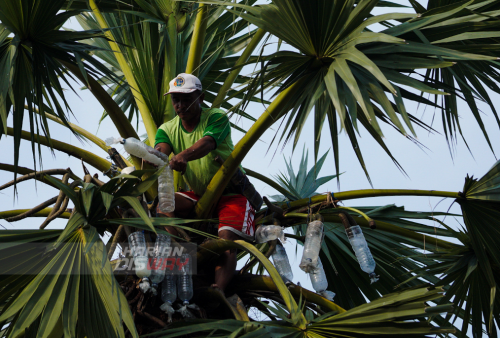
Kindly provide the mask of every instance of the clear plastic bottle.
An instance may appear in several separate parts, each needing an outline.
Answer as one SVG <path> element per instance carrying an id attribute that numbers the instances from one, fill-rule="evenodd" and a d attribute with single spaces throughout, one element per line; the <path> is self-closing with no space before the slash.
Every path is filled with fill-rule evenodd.
<path id="1" fill-rule="evenodd" d="M 143 159 L 158 166 L 165 166 L 169 161 L 168 156 L 157 150 L 134 138 L 131 137 L 126 139 L 120 138 L 110 138 L 106 139 L 106 143 L 108 146 L 112 144 L 119 143 L 123 144 L 125 150 L 130 154 Z M 160 175 L 158 179 L 158 189 L 159 205 L 160 211 L 166 213 L 173 212 L 175 209 L 175 193 L 173 173 L 170 167 L 168 165 Z"/>
<path id="2" fill-rule="evenodd" d="M 323 223 L 317 219 L 316 221 L 310 222 L 308 225 L 305 238 L 303 254 L 299 267 L 307 273 L 312 272 L 317 266 L 319 257 L 318 259 L 319 252 L 321 248 L 321 244 L 323 236 Z"/>
<path id="3" fill-rule="evenodd" d="M 137 139 L 132 137 L 125 139 L 121 142 L 123 145 L 125 150 L 130 154 L 143 159 L 147 161 L 156 165 L 161 166 L 166 163 L 159 157 L 154 154 L 159 152 Z"/>
<path id="4" fill-rule="evenodd" d="M 158 188 L 159 208 L 161 212 L 165 213 L 169 213 L 175 211 L 175 199 L 174 180 L 173 173 L 170 167 L 168 165 L 163 171 L 158 178 Z"/>
<path id="5" fill-rule="evenodd" d="M 181 255 L 180 261 L 184 264 L 185 261 L 187 263 L 181 267 L 180 273 L 177 280 L 178 292 L 178 296 L 181 301 L 185 304 L 189 304 L 189 302 L 193 296 L 193 285 L 191 271 L 191 255 L 186 253 Z"/>
<path id="6" fill-rule="evenodd" d="M 161 296 L 163 303 L 160 307 L 161 310 L 167 313 L 169 319 L 168 320 L 170 323 L 172 320 L 172 314 L 176 312 L 173 307 L 173 304 L 177 298 L 177 276 L 169 269 L 167 269 L 165 277 L 162 283 L 162 291 Z"/>
<path id="7" fill-rule="evenodd" d="M 151 275 L 151 271 L 148 267 L 148 261 L 146 241 L 144 235 L 144 231 L 138 231 L 129 235 L 128 239 L 135 266 L 136 275 L 142 279 L 141 288 L 145 293 L 149 288 L 149 281 L 148 277 Z"/>
<path id="8" fill-rule="evenodd" d="M 152 293 L 156 295 L 157 293 L 158 284 L 164 279 L 165 275 L 165 271 L 166 261 L 171 243 L 171 239 L 170 236 L 162 234 L 157 234 L 153 254 L 153 261 L 150 278 L 151 283 L 151 289 Z"/>
<path id="9" fill-rule="evenodd" d="M 276 225 L 261 225 L 256 231 L 255 235 L 255 239 L 257 243 L 264 243 L 272 240 L 279 239 L 283 242 L 285 241 L 283 227 Z"/>
<path id="10" fill-rule="evenodd" d="M 364 272 L 368 273 L 372 283 L 378 281 L 378 276 L 374 272 L 376 265 L 375 261 L 369 249 L 368 245 L 359 224 L 346 229 L 346 233 L 349 240 L 354 251 L 361 268 Z"/>
<path id="11" fill-rule="evenodd" d="M 273 262 L 276 269 L 282 278 L 284 282 L 292 282 L 293 278 L 293 274 L 287 255 L 286 251 L 282 244 L 278 242 L 275 250 L 272 255 Z"/>
<path id="12" fill-rule="evenodd" d="M 195 309 L 199 308 L 194 304 L 189 304 L 189 302 L 193 296 L 193 290 L 192 271 L 191 269 L 192 265 L 191 258 L 190 254 L 185 253 L 181 255 L 180 261 L 184 264 L 181 269 L 177 279 L 177 290 L 179 299 L 182 301 L 183 305 L 178 310 L 184 318 L 195 318 L 188 308 Z"/>
<path id="13" fill-rule="evenodd" d="M 317 267 L 311 272 L 309 274 L 310 279 L 313 287 L 316 292 L 320 294 L 324 292 L 327 288 L 328 286 L 328 282 L 320 259 L 318 256 L 317 263 Z"/>

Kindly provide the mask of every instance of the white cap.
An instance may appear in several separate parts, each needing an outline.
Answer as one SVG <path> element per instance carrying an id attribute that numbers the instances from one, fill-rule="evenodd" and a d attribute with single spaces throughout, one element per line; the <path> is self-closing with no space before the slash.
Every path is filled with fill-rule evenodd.
<path id="1" fill-rule="evenodd" d="M 200 80 L 196 76 L 189 74 L 181 73 L 169 83 L 169 91 L 165 95 L 173 93 L 191 93 L 197 90 L 202 90 L 202 85 Z"/>

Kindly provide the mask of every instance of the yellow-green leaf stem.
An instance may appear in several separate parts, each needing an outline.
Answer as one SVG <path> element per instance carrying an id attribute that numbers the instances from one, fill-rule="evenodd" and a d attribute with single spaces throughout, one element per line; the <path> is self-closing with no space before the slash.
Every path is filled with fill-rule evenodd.
<path id="1" fill-rule="evenodd" d="M 84 137 L 95 144 L 106 152 L 112 147 L 106 145 L 104 141 L 92 133 L 82 128 L 75 124 L 68 122 L 71 128 L 80 135 Z M 62 125 L 64 125 L 63 121 L 57 117 L 49 113 L 45 113 L 45 116 L 49 119 Z M 127 166 L 133 166 L 127 159 L 120 155 Z M 36 113 L 39 113 L 38 109 L 34 109 Z"/>
<path id="2" fill-rule="evenodd" d="M 249 59 L 251 55 L 262 39 L 265 35 L 266 31 L 262 29 L 258 29 L 250 42 L 247 46 L 242 54 L 233 67 L 235 68 L 228 76 L 219 91 L 217 96 L 213 102 L 212 107 L 219 108 L 223 102 L 227 94 L 237 77 L 240 73 L 242 69 L 242 65 L 246 63 Z"/>
<path id="3" fill-rule="evenodd" d="M 458 192 L 454 192 L 431 190 L 421 190 L 399 189 L 367 189 L 365 190 L 357 190 L 334 193 L 334 198 L 338 200 L 346 200 L 388 196 L 421 196 L 436 197 L 455 198 L 453 199 L 461 198 Z M 279 206 L 286 209 L 291 209 L 308 205 L 309 201 L 313 204 L 327 201 L 327 195 L 319 195 L 311 197 L 311 201 L 307 198 L 286 203 L 283 203 Z"/>
<path id="4" fill-rule="evenodd" d="M 206 191 L 195 207 L 195 211 L 198 218 L 207 218 L 211 211 L 218 201 L 233 174 L 234 174 L 238 166 L 249 151 L 265 131 L 271 127 L 285 112 L 288 102 L 295 95 L 303 88 L 301 81 L 297 81 L 278 95 L 268 108 L 259 118 L 236 145 L 233 151 L 212 179 Z"/>
<path id="5" fill-rule="evenodd" d="M 430 245 L 435 245 L 444 249 L 452 249 L 457 247 L 457 245 L 444 240 L 429 236 L 410 230 L 385 222 L 377 220 L 377 227 L 375 231 L 382 231 L 402 236 L 426 243 Z M 324 220 L 326 222 L 338 223 L 342 223 L 340 216 L 329 214 L 323 214 Z M 308 214 L 300 213 L 287 213 L 284 218 L 301 218 L 306 219 L 308 216 Z M 370 223 L 362 217 L 356 217 L 355 219 L 358 225 L 368 228 Z"/>
<path id="6" fill-rule="evenodd" d="M 208 5 L 204 4 L 200 4 L 199 6 L 191 41 L 190 49 L 187 62 L 186 69 L 186 73 L 195 75 L 196 77 L 199 73 L 199 67 L 201 63 L 202 56 L 205 36 L 207 27 L 208 17 Z"/>
<path id="7" fill-rule="evenodd" d="M 116 42 L 111 30 L 109 28 L 104 17 L 99 10 L 94 0 L 89 0 L 90 7 L 94 14 L 98 23 L 103 30 L 107 30 L 104 33 L 109 40 L 110 47 L 115 54 L 115 56 L 126 79 L 130 87 L 139 111 L 143 120 L 149 140 L 150 144 L 154 143 L 157 127 L 147 106 L 139 88 L 133 73 L 121 50 Z"/>
<path id="8" fill-rule="evenodd" d="M 177 28 L 175 15 L 172 13 L 167 23 L 167 31 L 170 38 L 166 41 L 165 52 L 165 64 L 163 72 L 162 91 L 164 93 L 168 92 L 169 86 L 169 82 L 176 76 L 177 60 L 176 56 L 177 46 Z M 172 104 L 170 95 L 167 95 L 166 98 L 167 102 L 165 108 L 163 122 L 167 122 L 175 117 L 175 112 Z"/>
<path id="9" fill-rule="evenodd" d="M 267 291 L 278 292 L 278 289 L 272 278 L 268 276 L 258 276 L 246 274 L 235 276 L 234 284 L 232 286 L 236 292 L 243 290 L 247 291 L 252 290 L 263 290 Z M 297 285 L 293 284 L 287 288 L 295 299 L 300 299 L 301 296 L 306 301 L 321 306 L 322 309 L 329 311 L 335 311 L 338 313 L 346 312 L 346 310 L 316 293 L 303 288 Z"/>
<path id="10" fill-rule="evenodd" d="M 61 61 L 61 63 L 73 73 L 83 84 L 87 86 L 90 91 L 99 102 L 105 110 L 117 129 L 120 136 L 124 138 L 133 137 L 139 139 L 138 135 L 126 116 L 118 105 L 102 86 L 88 73 L 86 79 L 81 72 L 79 67 L 70 63 Z"/>
<path id="11" fill-rule="evenodd" d="M 16 209 L 14 210 L 9 210 L 0 212 L 0 219 L 3 219 L 13 217 L 24 213 L 30 210 L 31 209 Z M 29 217 L 48 217 L 51 212 L 52 212 L 53 208 L 49 207 L 41 210 L 28 216 Z M 58 218 L 62 218 L 69 219 L 69 218 L 71 214 L 70 212 L 65 212 L 58 216 Z"/>
<path id="12" fill-rule="evenodd" d="M 372 219 L 364 213 L 361 211 L 357 209 L 350 207 L 336 207 L 336 209 L 343 209 L 347 210 L 352 211 L 362 216 L 366 221 L 370 222 Z"/>
<path id="13" fill-rule="evenodd" d="M 103 172 L 105 172 L 110 169 L 112 163 L 90 152 L 83 149 L 51 138 L 50 143 L 47 138 L 39 135 L 35 133 L 34 138 L 36 142 L 42 145 L 47 146 L 65 153 L 76 158 L 80 159 L 96 168 L 97 169 Z M 26 140 L 31 141 L 31 133 L 26 131 L 21 131 L 21 138 Z M 7 131 L 7 135 L 13 136 L 14 130 L 8 126 Z"/>
<path id="14" fill-rule="evenodd" d="M 282 297 L 287 307 L 290 312 L 295 326 L 302 329 L 305 329 L 307 322 L 301 311 L 298 307 L 294 299 L 288 290 L 281 277 L 277 271 L 272 263 L 254 246 L 242 240 L 236 240 L 235 243 L 254 256 L 260 261 L 268 272 L 276 286 Z"/>

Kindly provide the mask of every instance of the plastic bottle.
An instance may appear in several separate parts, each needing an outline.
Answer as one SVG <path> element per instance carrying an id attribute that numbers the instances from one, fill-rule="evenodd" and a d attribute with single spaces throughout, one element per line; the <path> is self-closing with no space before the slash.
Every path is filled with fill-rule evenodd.
<path id="1" fill-rule="evenodd" d="M 272 255 L 273 262 L 276 269 L 285 283 L 288 282 L 292 282 L 293 278 L 293 274 L 287 255 L 286 251 L 282 244 L 278 242 L 275 250 Z"/>
<path id="2" fill-rule="evenodd" d="M 165 166 L 169 161 L 168 156 L 159 151 L 132 137 L 126 139 L 120 138 L 110 138 L 106 139 L 106 143 L 108 146 L 114 144 L 119 143 L 123 144 L 125 150 L 130 154 L 143 159 L 158 166 Z M 159 207 L 161 212 L 166 213 L 173 212 L 175 209 L 175 193 L 173 173 L 169 166 L 167 166 L 160 175 L 158 179 L 158 189 Z"/>
<path id="3" fill-rule="evenodd" d="M 372 284 L 378 280 L 378 276 L 374 272 L 376 264 L 372 255 L 370 251 L 367 243 L 362 231 L 358 224 L 347 229 L 346 228 L 346 233 L 349 240 L 354 251 L 361 268 L 364 272 L 368 273 Z"/>
<path id="4" fill-rule="evenodd" d="M 255 235 L 255 239 L 257 243 L 264 243 L 269 241 L 274 240 L 279 238 L 282 242 L 285 242 L 283 227 L 276 225 L 261 225 L 256 231 Z"/>
<path id="5" fill-rule="evenodd" d="M 160 307 L 161 310 L 167 313 L 169 322 L 172 322 L 172 316 L 175 311 L 172 305 L 177 298 L 177 276 L 169 269 L 167 269 L 165 277 L 162 283 L 162 291 L 161 296 L 163 303 Z"/>
<path id="6" fill-rule="evenodd" d="M 334 301 L 333 300 L 336 294 L 334 292 L 327 290 L 324 291 L 319 293 L 319 294 L 330 301 Z"/>
<path id="7" fill-rule="evenodd" d="M 312 272 L 317 266 L 319 257 L 318 259 L 319 252 L 321 248 L 321 244 L 323 236 L 323 223 L 317 219 L 316 221 L 310 222 L 308 225 L 305 238 L 303 254 L 299 267 L 307 273 Z"/>
<path id="8" fill-rule="evenodd" d="M 174 180 L 173 173 L 170 167 L 168 165 L 163 171 L 158 178 L 158 188 L 159 208 L 161 212 L 165 213 L 169 213 L 175 211 L 175 199 Z"/>
<path id="9" fill-rule="evenodd" d="M 193 288 L 192 273 L 191 269 L 192 265 L 191 258 L 190 254 L 186 253 L 181 255 L 180 261 L 184 264 L 180 270 L 177 280 L 177 286 L 178 298 L 182 301 L 183 305 L 177 310 L 186 318 L 195 318 L 192 314 L 187 307 L 197 309 L 198 307 L 192 303 L 190 306 L 189 302 L 193 296 Z"/>
<path id="10" fill-rule="evenodd" d="M 170 236 L 162 234 L 157 234 L 153 254 L 153 261 L 150 278 L 151 283 L 151 290 L 154 295 L 158 294 L 157 293 L 158 284 L 164 279 L 165 275 L 165 271 L 166 261 L 171 244 L 171 240 Z"/>
<path id="11" fill-rule="evenodd" d="M 150 286 L 148 277 L 151 275 L 151 271 L 148 267 L 148 263 L 147 248 L 144 233 L 144 231 L 138 231 L 129 235 L 128 240 L 132 255 L 134 260 L 135 266 L 136 275 L 142 279 L 142 284 L 141 282 L 140 287 L 143 292 L 147 292 Z"/>
<path id="12" fill-rule="evenodd" d="M 319 257 L 318 256 L 317 263 L 317 267 L 311 272 L 309 274 L 310 279 L 313 287 L 316 292 L 320 294 L 326 290 L 328 286 L 328 282 L 324 271 L 323 266 Z"/>

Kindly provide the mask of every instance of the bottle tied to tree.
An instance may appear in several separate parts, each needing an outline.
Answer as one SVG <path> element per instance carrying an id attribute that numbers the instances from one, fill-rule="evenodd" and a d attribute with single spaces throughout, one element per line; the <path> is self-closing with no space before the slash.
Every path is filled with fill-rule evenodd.
<path id="1" fill-rule="evenodd" d="M 376 265 L 375 261 L 371 253 L 365 238 L 359 224 L 346 229 L 346 233 L 349 240 L 362 270 L 367 273 L 368 273 L 372 284 L 378 280 L 378 276 L 374 272 Z"/>
<path id="2" fill-rule="evenodd" d="M 172 316 L 175 311 L 173 307 L 173 304 L 177 298 L 177 275 L 175 275 L 171 269 L 166 269 L 165 277 L 162 283 L 162 291 L 161 296 L 163 303 L 160 307 L 161 310 L 167 313 L 169 322 L 172 322 Z"/>
<path id="3" fill-rule="evenodd" d="M 159 151 L 132 137 L 126 139 L 120 138 L 110 138 L 106 139 L 106 143 L 108 146 L 114 144 L 119 143 L 123 144 L 125 150 L 130 154 L 143 159 L 144 160 L 158 166 L 167 166 L 163 170 L 158 179 L 158 194 L 160 211 L 164 213 L 169 213 L 175 211 L 175 191 L 173 173 L 170 167 L 167 165 L 169 161 L 168 156 Z"/>
<path id="4" fill-rule="evenodd" d="M 255 239 L 257 243 L 264 243 L 272 240 L 279 239 L 283 242 L 285 241 L 283 227 L 276 225 L 261 225 L 256 231 L 255 235 Z"/>
<path id="5" fill-rule="evenodd" d="M 317 267 L 309 273 L 309 275 L 312 285 L 314 289 L 317 293 L 321 294 L 327 290 L 328 286 L 328 282 L 320 259 L 318 256 L 317 261 Z"/>
<path id="6" fill-rule="evenodd" d="M 304 271 L 308 273 L 312 272 L 317 267 L 318 263 L 319 252 L 321 248 L 321 244 L 323 236 L 323 223 L 318 220 L 309 223 L 306 232 L 303 254 L 299 267 Z"/>
<path id="7" fill-rule="evenodd" d="M 187 253 L 181 255 L 180 261 L 182 265 L 180 268 L 180 273 L 177 279 L 177 286 L 178 298 L 182 301 L 183 305 L 179 308 L 178 312 L 180 312 L 183 317 L 188 318 L 194 318 L 193 314 L 189 310 L 188 308 L 197 309 L 199 308 L 194 304 L 189 304 L 189 302 L 193 296 L 192 266 L 191 255 Z"/>
<path id="8" fill-rule="evenodd" d="M 138 231 L 129 235 L 128 239 L 130 248 L 133 258 L 135 266 L 136 275 L 143 280 L 140 285 L 141 291 L 146 292 L 149 288 L 149 281 L 148 277 L 151 275 L 151 271 L 148 267 L 148 261 L 146 241 L 144 235 L 144 231 Z"/>
<path id="9" fill-rule="evenodd" d="M 171 244 L 171 240 L 170 236 L 162 234 L 157 234 L 157 236 L 153 252 L 153 259 L 151 267 L 151 274 L 150 279 L 151 283 L 151 290 L 154 295 L 158 294 L 157 293 L 158 284 L 164 279 L 165 275 L 165 268 L 167 264 L 168 252 L 169 254 Z"/>
<path id="10" fill-rule="evenodd" d="M 276 269 L 285 283 L 292 282 L 293 278 L 293 273 L 289 261 L 286 251 L 282 244 L 278 242 L 275 250 L 272 254 L 273 262 Z"/>

